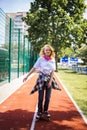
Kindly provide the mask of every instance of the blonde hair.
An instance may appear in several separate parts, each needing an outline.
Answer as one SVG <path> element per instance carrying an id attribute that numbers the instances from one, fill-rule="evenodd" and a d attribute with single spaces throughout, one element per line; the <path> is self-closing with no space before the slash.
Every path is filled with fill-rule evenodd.
<path id="1" fill-rule="evenodd" d="M 51 51 L 51 55 L 50 56 L 51 58 L 55 57 L 55 53 L 53 47 L 51 45 L 47 44 L 45 45 L 41 48 L 40 55 L 40 56 L 44 56 L 45 55 L 44 50 L 46 47 L 49 47 Z"/>

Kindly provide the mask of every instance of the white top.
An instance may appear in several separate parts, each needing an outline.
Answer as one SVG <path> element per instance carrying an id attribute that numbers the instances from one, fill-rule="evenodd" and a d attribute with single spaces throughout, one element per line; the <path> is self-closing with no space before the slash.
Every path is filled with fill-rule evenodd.
<path id="1" fill-rule="evenodd" d="M 47 60 L 43 57 L 39 57 L 37 61 L 36 62 L 33 67 L 37 69 L 40 69 L 38 70 L 45 74 L 50 74 L 53 70 L 54 72 L 56 68 L 55 63 L 55 59 L 54 58 L 51 60 Z"/>

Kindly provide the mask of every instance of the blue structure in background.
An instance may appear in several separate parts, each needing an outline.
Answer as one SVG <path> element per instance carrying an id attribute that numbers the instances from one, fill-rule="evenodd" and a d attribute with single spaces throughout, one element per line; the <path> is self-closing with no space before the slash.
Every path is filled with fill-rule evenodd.
<path id="1" fill-rule="evenodd" d="M 78 62 L 78 58 L 70 57 L 70 60 L 68 60 L 72 63 L 77 64 Z"/>
<path id="2" fill-rule="evenodd" d="M 61 67 L 71 69 L 78 73 L 83 74 L 87 74 L 87 67 L 86 67 L 82 66 L 84 67 L 80 66 L 79 67 L 79 63 L 80 63 L 78 58 L 71 57 L 67 58 L 69 57 L 62 57 L 60 61 L 60 63 Z"/>
<path id="3" fill-rule="evenodd" d="M 61 62 L 66 63 L 68 63 L 68 57 L 63 57 L 61 60 Z"/>
<path id="4" fill-rule="evenodd" d="M 69 64 L 67 63 L 71 64 L 69 63 L 74 64 L 78 64 L 78 58 L 71 57 L 67 58 L 69 57 L 65 57 L 61 58 L 61 63 L 66 63 Z"/>

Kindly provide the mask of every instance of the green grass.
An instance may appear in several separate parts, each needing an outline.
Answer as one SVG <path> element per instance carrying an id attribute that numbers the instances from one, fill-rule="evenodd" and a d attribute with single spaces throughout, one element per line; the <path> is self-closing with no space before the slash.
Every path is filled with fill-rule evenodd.
<path id="1" fill-rule="evenodd" d="M 73 98 L 76 102 L 80 108 L 83 112 L 86 117 L 87 117 L 87 75 L 84 75 L 78 74 L 71 70 L 63 69 L 59 69 L 58 74 L 61 80 L 72 96 Z"/>

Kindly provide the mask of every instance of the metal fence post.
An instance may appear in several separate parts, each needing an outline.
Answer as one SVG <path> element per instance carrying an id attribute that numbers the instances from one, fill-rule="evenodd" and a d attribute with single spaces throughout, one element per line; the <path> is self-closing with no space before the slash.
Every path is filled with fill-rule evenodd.
<path id="1" fill-rule="evenodd" d="M 12 48 L 11 50 L 12 46 L 12 19 L 10 17 L 10 22 L 9 35 L 9 63 L 8 76 L 8 82 L 10 82 L 11 78 L 11 52 Z"/>
<path id="2" fill-rule="evenodd" d="M 25 41 L 26 35 L 24 35 L 23 44 L 23 75 L 25 71 Z"/>
<path id="3" fill-rule="evenodd" d="M 30 69 L 29 59 L 30 55 L 30 44 L 29 46 L 30 43 L 28 38 L 28 72 Z"/>
<path id="4" fill-rule="evenodd" d="M 18 68 L 17 77 L 19 78 L 20 66 L 20 29 L 18 29 Z"/>

